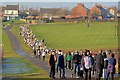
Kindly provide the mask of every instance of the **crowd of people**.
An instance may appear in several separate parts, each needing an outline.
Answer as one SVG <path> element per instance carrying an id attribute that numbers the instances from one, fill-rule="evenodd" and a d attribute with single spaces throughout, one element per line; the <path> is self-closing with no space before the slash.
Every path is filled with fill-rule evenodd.
<path id="1" fill-rule="evenodd" d="M 91 80 L 91 77 L 94 76 L 98 80 L 102 77 L 106 78 L 108 80 L 110 74 L 112 75 L 110 76 L 112 79 L 113 80 L 115 71 L 116 59 L 114 57 L 114 53 L 113 55 L 112 51 L 103 51 L 101 50 L 97 53 L 99 54 L 93 54 L 92 51 L 85 49 L 83 52 L 82 50 L 64 53 L 62 50 L 56 50 L 53 48 L 48 49 L 44 42 L 44 39 L 39 40 L 37 39 L 35 34 L 31 31 L 28 25 L 24 25 L 19 27 L 20 33 L 20 34 L 23 38 L 25 43 L 26 44 L 33 49 L 34 57 L 40 59 L 41 59 L 41 56 L 44 61 L 45 60 L 45 56 L 48 54 L 50 55 L 49 62 L 50 69 L 50 73 L 49 77 L 51 78 L 55 78 L 56 71 L 59 72 L 59 77 L 62 78 L 66 78 L 66 73 L 65 75 L 66 70 L 70 70 L 71 72 L 71 77 L 74 78 L 85 78 L 85 80 Z M 111 57 L 106 56 L 108 55 L 111 55 Z"/>
<path id="2" fill-rule="evenodd" d="M 76 78 L 85 78 L 85 80 L 91 80 L 91 76 L 95 76 L 96 80 L 100 80 L 101 77 L 106 78 L 106 80 L 108 80 L 110 73 L 111 74 L 110 78 L 112 78 L 112 80 L 113 80 L 115 71 L 116 59 L 115 60 L 114 55 L 113 53 L 109 53 L 109 54 L 101 50 L 100 50 L 98 54 L 94 54 L 94 55 L 90 52 L 92 51 L 87 50 L 83 51 L 82 50 L 73 52 L 68 52 L 67 54 L 63 54 L 63 53 L 60 49 L 58 52 L 54 51 L 51 52 L 51 54 L 49 62 L 51 69 L 50 74 L 49 78 L 50 77 L 54 78 L 55 76 L 55 71 L 56 69 L 58 73 L 58 69 L 60 73 L 59 77 L 61 78 L 65 78 L 65 70 L 68 69 L 66 70 L 70 70 L 74 73 L 71 73 L 71 77 Z M 108 58 L 107 55 L 111 55 L 112 56 Z"/>
<path id="3" fill-rule="evenodd" d="M 45 57 L 47 53 L 49 53 L 47 46 L 44 44 L 44 39 L 40 40 L 37 39 L 35 34 L 33 34 L 33 33 L 30 29 L 28 25 L 22 25 L 24 26 L 19 26 L 20 35 L 23 37 L 24 41 L 25 45 L 26 43 L 30 48 L 31 46 L 32 51 L 33 49 L 33 54 L 35 55 L 32 55 L 36 58 L 45 60 Z"/>

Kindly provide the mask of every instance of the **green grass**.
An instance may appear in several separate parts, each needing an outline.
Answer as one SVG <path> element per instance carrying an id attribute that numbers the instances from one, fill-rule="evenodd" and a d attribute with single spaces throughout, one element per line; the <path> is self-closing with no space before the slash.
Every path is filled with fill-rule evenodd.
<path id="1" fill-rule="evenodd" d="M 81 49 L 86 49 L 86 48 L 94 50 L 99 49 L 113 49 L 117 48 L 118 41 L 116 40 L 118 40 L 116 36 L 115 35 L 115 23 L 113 22 L 94 22 L 90 24 L 90 27 L 87 27 L 86 23 L 82 22 L 81 23 L 75 24 L 64 24 L 66 23 L 62 24 L 41 24 L 37 26 L 35 26 L 35 25 L 31 27 L 31 28 L 38 38 L 41 39 L 44 37 L 45 41 L 45 43 L 48 47 L 52 48 L 52 47 L 56 49 L 70 50 Z"/>
<path id="2" fill-rule="evenodd" d="M 6 32 L 3 30 L 2 31 L 2 37 L 3 49 L 3 53 L 4 57 L 3 55 L 4 58 L 8 57 L 20 57 L 20 56 L 16 54 L 13 50 L 12 45 L 11 47 L 11 43 L 8 37 Z M 13 54 L 12 55 L 12 53 L 13 53 Z M 14 56 L 13 55 L 14 53 Z"/>
<path id="3" fill-rule="evenodd" d="M 2 44 L 4 45 L 3 48 L 3 59 L 16 58 L 20 58 L 21 60 L 17 63 L 24 63 L 28 66 L 25 66 L 33 70 L 31 70 L 31 71 L 20 74 L 5 74 L 1 76 L 3 77 L 7 77 L 11 76 L 20 77 L 26 77 L 37 78 L 35 77 L 39 78 L 37 77 L 42 78 L 47 78 L 48 76 L 47 72 L 45 71 L 41 68 L 33 64 L 29 61 L 23 57 L 13 51 L 13 49 L 11 45 L 11 43 L 8 37 L 6 32 L 3 30 L 2 31 Z M 34 75 L 32 74 L 38 74 L 36 75 L 32 76 Z M 14 64 L 16 61 L 13 61 Z"/>

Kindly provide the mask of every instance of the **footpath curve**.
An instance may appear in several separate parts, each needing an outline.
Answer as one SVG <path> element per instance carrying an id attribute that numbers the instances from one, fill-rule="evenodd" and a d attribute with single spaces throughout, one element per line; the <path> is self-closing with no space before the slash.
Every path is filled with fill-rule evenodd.
<path id="1" fill-rule="evenodd" d="M 48 72 L 48 74 L 49 74 L 49 67 L 48 67 L 48 62 L 47 61 L 39 60 L 35 58 L 28 54 L 28 53 L 25 52 L 24 50 L 21 48 L 20 44 L 17 38 L 16 37 L 10 30 L 9 27 L 6 27 L 4 30 L 5 30 L 6 33 L 6 32 L 11 42 L 13 49 L 18 54 L 26 58 L 25 58 L 34 64 L 38 66 L 45 70 L 46 72 Z M 71 78 L 71 74 L 73 73 L 72 71 L 66 70 L 65 76 L 66 75 L 66 78 Z M 57 72 L 55 76 L 56 78 L 59 78 L 59 74 Z M 49 76 L 49 75 L 48 76 Z"/>

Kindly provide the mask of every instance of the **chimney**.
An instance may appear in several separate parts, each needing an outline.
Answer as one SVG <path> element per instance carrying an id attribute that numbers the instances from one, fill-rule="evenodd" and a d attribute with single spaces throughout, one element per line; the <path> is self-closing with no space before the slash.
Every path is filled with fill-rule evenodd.
<path id="1" fill-rule="evenodd" d="M 101 4 L 97 4 L 94 6 L 98 7 L 102 7 L 102 5 Z"/>
<path id="2" fill-rule="evenodd" d="M 78 6 L 84 6 L 84 4 L 82 3 L 77 3 Z"/>

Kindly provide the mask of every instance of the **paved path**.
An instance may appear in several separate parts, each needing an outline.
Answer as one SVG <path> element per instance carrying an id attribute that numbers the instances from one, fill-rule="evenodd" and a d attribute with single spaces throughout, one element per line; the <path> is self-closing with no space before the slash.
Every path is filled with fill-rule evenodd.
<path id="1" fill-rule="evenodd" d="M 40 67 L 46 71 L 46 73 L 47 71 L 49 75 L 49 71 L 48 62 L 47 61 L 39 60 L 32 57 L 32 55 L 30 55 L 24 51 L 23 50 L 20 45 L 19 41 L 18 40 L 15 36 L 9 29 L 8 27 L 6 28 L 5 29 L 6 33 L 7 33 L 9 38 L 10 38 L 12 46 L 13 46 L 14 51 L 24 57 L 28 60 L 32 62 L 34 64 Z M 72 71 L 70 71 L 66 70 L 66 78 L 71 78 Z M 59 76 L 57 72 L 55 76 L 57 78 L 59 78 Z"/>

